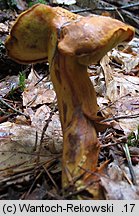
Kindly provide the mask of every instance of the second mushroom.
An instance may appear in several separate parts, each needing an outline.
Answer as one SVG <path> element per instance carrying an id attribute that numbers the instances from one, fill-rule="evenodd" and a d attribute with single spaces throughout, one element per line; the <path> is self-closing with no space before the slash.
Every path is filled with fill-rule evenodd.
<path id="1" fill-rule="evenodd" d="M 131 40 L 134 34 L 134 28 L 119 21 L 108 17 L 99 16 L 83 17 L 72 13 L 60 7 L 53 7 L 41 4 L 37 4 L 28 10 L 22 13 L 18 18 L 12 28 L 9 36 L 6 42 L 6 47 L 8 51 L 8 55 L 14 60 L 20 63 L 28 64 L 29 63 L 44 62 L 48 61 L 51 78 L 56 92 L 61 123 L 63 134 L 63 157 L 62 180 L 63 187 L 69 186 L 73 179 L 76 179 L 83 174 L 85 169 L 87 170 L 96 171 L 97 167 L 98 157 L 100 145 L 96 134 L 104 127 L 100 122 L 100 117 L 97 115 L 98 109 L 96 94 L 93 86 L 88 76 L 87 69 L 88 65 L 98 62 L 105 54 L 119 43 L 125 41 Z"/>

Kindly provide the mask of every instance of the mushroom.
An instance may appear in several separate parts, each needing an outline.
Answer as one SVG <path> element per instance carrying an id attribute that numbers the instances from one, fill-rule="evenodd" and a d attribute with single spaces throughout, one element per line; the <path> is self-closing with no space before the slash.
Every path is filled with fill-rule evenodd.
<path id="1" fill-rule="evenodd" d="M 119 21 L 108 17 L 98 16 L 84 17 L 72 13 L 60 7 L 51 7 L 47 5 L 37 4 L 20 15 L 11 30 L 10 36 L 8 38 L 5 43 L 9 56 L 17 62 L 28 64 L 28 63 L 43 62 L 48 61 L 51 78 L 56 92 L 60 117 L 63 134 L 63 158 L 62 181 L 63 188 L 64 187 L 68 186 L 72 180 L 78 178 L 84 173 L 84 169 L 90 170 L 95 172 L 97 168 L 98 157 L 100 146 L 96 133 L 102 130 L 103 126 L 100 121 L 101 119 L 98 115 L 98 108 L 96 94 L 93 85 L 90 80 L 87 73 L 87 68 L 90 64 L 98 62 L 105 54 L 119 43 L 125 41 L 129 41 L 133 38 L 134 32 L 134 28 Z"/>

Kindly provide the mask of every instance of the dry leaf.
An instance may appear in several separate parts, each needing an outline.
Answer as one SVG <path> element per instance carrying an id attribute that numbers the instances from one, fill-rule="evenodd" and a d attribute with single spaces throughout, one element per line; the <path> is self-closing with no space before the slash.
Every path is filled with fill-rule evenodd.
<path id="1" fill-rule="evenodd" d="M 36 127 L 36 130 L 42 131 L 50 115 L 51 110 L 47 105 L 43 105 L 40 107 L 35 111 L 34 112 L 32 108 L 28 108 L 24 110 L 25 114 L 29 115 L 31 120 L 31 124 L 35 129 Z"/>
<path id="2" fill-rule="evenodd" d="M 101 65 L 103 69 L 105 77 L 106 83 L 106 93 L 105 97 L 109 99 L 109 100 L 112 105 L 108 108 L 109 116 L 110 117 L 116 116 L 119 117 L 123 116 L 123 118 L 117 120 L 120 127 L 124 132 L 125 134 L 129 134 L 132 131 L 136 131 L 139 124 L 139 117 L 137 116 L 139 113 L 139 77 L 135 76 L 131 76 L 122 74 L 123 73 L 118 73 L 116 69 L 114 68 L 112 69 L 110 65 L 110 58 L 106 55 L 101 61 Z M 132 117 L 131 119 L 130 115 L 136 116 L 134 118 Z M 117 128 L 116 124 L 114 128 Z M 107 106 L 106 109 L 107 111 Z"/>
<path id="3" fill-rule="evenodd" d="M 136 177 L 136 179 L 137 185 L 132 185 L 128 183 L 126 178 L 124 176 L 124 172 L 129 179 L 131 182 L 131 177 L 130 173 L 129 168 L 124 165 L 123 165 L 119 167 L 115 162 L 111 162 L 113 163 L 109 164 L 108 171 L 108 176 L 110 177 L 101 177 L 101 183 L 102 185 L 105 189 L 105 193 L 106 199 L 113 200 L 131 200 L 131 199 L 135 200 L 139 200 L 139 165 L 133 167 Z"/>
<path id="4" fill-rule="evenodd" d="M 8 25 L 4 24 L 5 23 L 0 23 L 0 33 L 4 34 L 2 33 L 8 33 Z"/>
<path id="5" fill-rule="evenodd" d="M 138 55 L 134 55 L 127 53 L 121 52 L 123 51 L 119 51 L 115 49 L 114 49 L 111 54 L 111 59 L 112 57 L 115 61 L 116 62 L 122 65 L 122 70 L 124 70 L 128 73 L 129 72 L 136 67 L 139 63 L 139 53 Z"/>
<path id="6" fill-rule="evenodd" d="M 4 81 L 0 82 L 0 95 L 4 97 L 6 95 L 13 89 L 17 87 L 18 87 L 19 81 L 19 80 L 18 76 L 8 76 L 6 77 L 5 77 Z"/>
<path id="7" fill-rule="evenodd" d="M 43 104 L 48 103 L 46 104 L 54 102 L 56 95 L 54 90 L 50 89 L 50 82 L 47 82 L 47 78 L 43 79 L 43 81 L 39 82 L 42 77 L 41 77 L 35 73 L 33 69 L 32 69 L 30 74 L 29 75 L 27 82 L 26 88 L 23 93 L 23 106 L 30 107 L 37 107 L 35 106 Z"/>

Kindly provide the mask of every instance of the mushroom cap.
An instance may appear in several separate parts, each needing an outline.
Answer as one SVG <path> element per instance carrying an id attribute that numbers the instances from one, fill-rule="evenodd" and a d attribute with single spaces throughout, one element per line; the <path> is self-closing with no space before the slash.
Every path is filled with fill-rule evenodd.
<path id="1" fill-rule="evenodd" d="M 123 42 L 127 42 L 131 40 L 133 38 L 134 34 L 134 28 L 131 26 L 127 25 L 120 21 L 109 17 L 99 16 L 94 16 L 90 17 L 85 17 L 80 19 L 80 20 L 73 22 L 68 25 L 63 27 L 61 31 L 61 35 L 60 40 L 58 44 L 58 48 L 60 52 L 66 55 L 75 56 L 79 62 L 80 64 L 87 65 L 98 62 L 105 54 L 119 43 Z"/>
<path id="2" fill-rule="evenodd" d="M 5 43 L 6 48 L 8 52 L 8 55 L 14 60 L 20 63 L 28 63 L 43 62 L 48 60 L 49 52 L 51 52 L 52 48 L 51 48 L 53 45 L 56 46 L 57 40 L 58 29 L 65 23 L 72 20 L 77 19 L 78 15 L 72 13 L 62 8 L 58 7 L 53 8 L 47 5 L 41 4 L 36 4 L 28 10 L 22 13 L 17 19 L 11 30 L 10 34 Z"/>
<path id="3" fill-rule="evenodd" d="M 7 49 L 8 53 L 9 56 L 17 62 L 30 63 L 38 61 L 46 61 L 48 57 L 48 49 L 47 40 L 49 40 L 50 34 L 51 29 L 48 24 L 48 20 L 50 19 L 50 14 L 53 15 L 53 13 L 52 8 L 48 6 L 46 7 L 38 7 L 38 5 L 36 5 L 24 12 L 20 15 L 13 26 L 11 30 L 10 35 L 7 39 L 5 45 Z"/>
<path id="4" fill-rule="evenodd" d="M 59 7 L 51 7 L 47 5 L 37 4 L 28 10 L 22 13 L 18 18 L 13 26 L 11 30 L 10 35 L 7 39 L 5 45 L 7 49 L 9 56 L 16 61 L 20 63 L 28 63 L 43 62 L 52 59 L 57 45 L 60 52 L 64 54 L 76 57 L 80 64 L 88 65 L 94 63 L 98 61 L 111 49 L 119 43 L 125 41 L 131 40 L 134 34 L 134 28 L 119 21 L 111 18 L 102 16 L 84 17 L 77 15 Z"/>

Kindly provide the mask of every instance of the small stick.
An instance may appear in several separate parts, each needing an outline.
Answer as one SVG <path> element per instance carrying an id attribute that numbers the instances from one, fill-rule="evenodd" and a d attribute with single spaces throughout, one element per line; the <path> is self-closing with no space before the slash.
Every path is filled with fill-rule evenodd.
<path id="1" fill-rule="evenodd" d="M 56 190 L 58 191 L 59 189 L 56 183 L 47 169 L 43 164 L 43 167 L 46 173 L 53 184 Z"/>
<path id="2" fill-rule="evenodd" d="M 123 174 L 125 178 L 130 185 L 133 185 L 132 181 L 130 180 L 128 176 L 125 172 L 124 170 L 123 173 Z"/>
<path id="3" fill-rule="evenodd" d="M 0 97 L 0 102 L 4 105 L 18 114 L 25 116 L 27 118 L 29 118 L 29 116 L 25 114 L 14 108 L 6 102 L 1 98 Z"/>
<path id="4" fill-rule="evenodd" d="M 112 7 L 103 7 L 105 8 L 100 7 L 92 9 L 93 10 L 105 10 L 110 11 L 121 10 L 130 8 L 139 6 L 139 3 L 132 3 L 134 4 L 129 4 L 119 7 L 114 6 Z"/>
<path id="5" fill-rule="evenodd" d="M 114 120 L 122 119 L 135 118 L 139 117 L 139 113 L 135 114 L 133 114 L 126 116 L 128 115 L 116 116 L 111 117 L 113 118 L 108 118 L 101 121 L 102 122 L 106 122 Z"/>
<path id="6" fill-rule="evenodd" d="M 112 102 L 108 105 L 105 107 L 100 109 L 99 112 L 100 112 L 108 108 L 109 107 L 110 107 L 123 98 L 127 96 L 129 96 L 129 94 L 125 94 L 127 95 L 124 95 L 120 97 L 113 102 Z"/>
<path id="7" fill-rule="evenodd" d="M 37 166 L 40 160 L 40 154 L 42 147 L 43 140 L 46 130 L 48 126 L 51 121 L 53 114 L 53 112 L 51 112 L 49 117 L 43 129 L 40 141 L 40 143 L 38 151 L 38 156 L 36 162 L 36 164 Z"/>
<path id="8" fill-rule="evenodd" d="M 130 4 L 119 7 L 114 7 L 116 6 L 110 7 L 102 7 L 88 8 L 80 9 L 72 10 L 70 11 L 74 13 L 87 12 L 91 12 L 95 10 L 100 10 L 104 11 L 102 10 L 109 11 L 114 11 L 126 9 L 139 6 L 139 3 L 132 3 L 134 4 Z"/>
<path id="9" fill-rule="evenodd" d="M 27 199 L 35 184 L 40 177 L 43 173 L 45 171 L 42 170 L 35 178 L 29 189 L 26 194 L 25 193 L 24 199 Z"/>
<path id="10" fill-rule="evenodd" d="M 125 22 L 124 18 L 118 9 L 116 7 L 116 11 L 119 16 L 123 22 Z"/>

